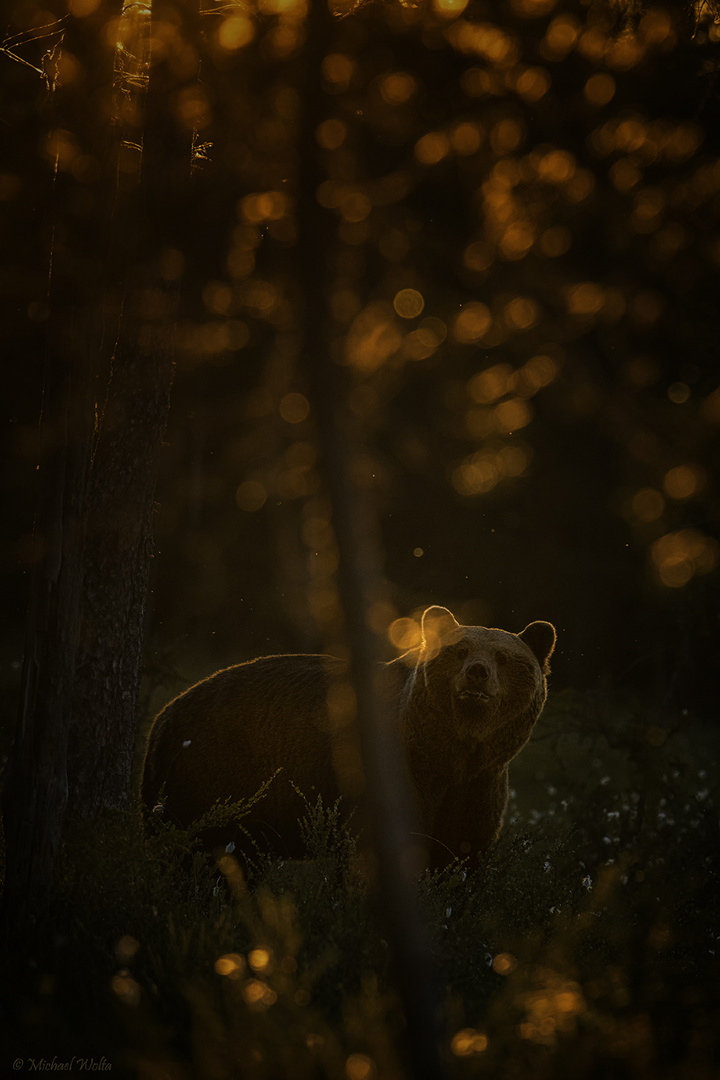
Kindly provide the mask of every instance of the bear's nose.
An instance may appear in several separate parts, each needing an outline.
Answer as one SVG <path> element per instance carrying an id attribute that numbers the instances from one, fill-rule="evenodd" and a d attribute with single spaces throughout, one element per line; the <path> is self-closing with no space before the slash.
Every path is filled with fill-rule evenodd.
<path id="1" fill-rule="evenodd" d="M 467 666 L 466 675 L 469 682 L 475 684 L 486 682 L 490 676 L 490 669 L 488 664 L 482 660 L 474 660 Z"/>

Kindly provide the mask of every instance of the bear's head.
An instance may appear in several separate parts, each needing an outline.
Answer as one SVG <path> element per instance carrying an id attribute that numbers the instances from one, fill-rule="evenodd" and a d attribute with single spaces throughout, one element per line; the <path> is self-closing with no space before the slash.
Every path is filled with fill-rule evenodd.
<path id="1" fill-rule="evenodd" d="M 442 716 L 446 735 L 476 744 L 489 765 L 510 761 L 527 741 L 546 699 L 549 659 L 555 646 L 556 634 L 552 624 L 542 621 L 531 622 L 520 634 L 478 626 L 462 626 L 447 608 L 433 606 L 426 610 L 422 619 L 422 645 L 413 653 L 414 672 L 410 697 L 411 713 L 434 715 L 433 724 Z"/>

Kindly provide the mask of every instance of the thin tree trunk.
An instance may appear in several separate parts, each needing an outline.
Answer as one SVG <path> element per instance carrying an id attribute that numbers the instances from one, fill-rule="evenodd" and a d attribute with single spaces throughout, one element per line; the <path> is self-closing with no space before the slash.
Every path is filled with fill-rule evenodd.
<path id="1" fill-rule="evenodd" d="M 329 50 L 332 19 L 325 0 L 310 0 L 305 51 L 304 80 L 305 106 L 300 150 L 302 169 L 298 211 L 299 238 L 297 247 L 300 281 L 308 283 L 303 294 L 303 364 L 318 429 L 322 470 L 331 505 L 332 523 L 339 553 L 338 591 L 345 622 L 364 780 L 365 799 L 376 866 L 376 891 L 381 915 L 390 944 L 395 977 L 407 1024 L 403 1055 L 409 1074 L 417 1080 L 436 1080 L 444 1074 L 439 1051 L 439 1024 L 429 956 L 416 896 L 411 844 L 414 817 L 408 781 L 399 762 L 390 711 L 393 707 L 384 690 L 378 644 L 366 618 L 381 581 L 381 563 L 376 525 L 368 497 L 353 485 L 348 465 L 352 439 L 346 403 L 348 370 L 341 371 L 331 357 L 328 308 L 329 258 L 332 242 L 332 218 L 320 206 L 315 195 L 322 181 L 315 132 L 326 116 L 327 100 L 320 83 L 322 62 Z"/>

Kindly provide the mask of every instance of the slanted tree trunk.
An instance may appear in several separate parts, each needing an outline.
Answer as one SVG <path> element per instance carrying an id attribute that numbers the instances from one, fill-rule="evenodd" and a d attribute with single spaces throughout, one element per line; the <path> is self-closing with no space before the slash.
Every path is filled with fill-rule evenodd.
<path id="1" fill-rule="evenodd" d="M 333 361 L 329 336 L 329 265 L 334 221 L 318 203 L 316 194 L 323 179 L 315 134 L 320 123 L 327 118 L 327 99 L 321 84 L 322 61 L 329 51 L 332 19 L 326 0 L 310 0 L 303 70 L 304 109 L 300 151 L 302 165 L 298 209 L 298 277 L 304 291 L 301 299 L 304 342 L 302 364 L 317 425 L 322 473 L 330 502 L 332 525 L 338 549 L 338 593 L 345 624 L 364 783 L 364 801 L 375 860 L 375 891 L 381 918 L 389 941 L 395 979 L 407 1024 L 402 1054 L 409 1075 L 419 1080 L 437 1080 L 444 1074 L 439 1051 L 439 1024 L 429 956 L 416 896 L 411 842 L 414 817 L 408 781 L 399 762 L 383 679 L 378 644 L 366 618 L 381 583 L 381 563 L 376 523 L 368 495 L 353 483 L 349 466 L 352 455 L 362 448 L 354 444 L 347 400 L 349 372 Z"/>

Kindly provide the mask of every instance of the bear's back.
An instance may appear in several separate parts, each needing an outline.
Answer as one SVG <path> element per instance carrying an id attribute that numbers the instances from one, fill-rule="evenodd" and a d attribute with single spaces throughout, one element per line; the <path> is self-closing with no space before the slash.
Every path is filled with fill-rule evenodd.
<path id="1" fill-rule="evenodd" d="M 342 676 L 345 664 L 332 657 L 307 653 L 264 657 L 224 669 L 195 684 L 168 704 L 158 715 L 149 733 L 141 796 L 147 809 L 152 810 L 162 792 L 164 817 L 183 828 L 201 816 L 216 799 L 242 800 L 252 797 L 261 785 L 281 769 L 264 799 L 253 809 L 252 816 L 273 835 L 277 822 L 302 814 L 303 807 L 292 785 L 312 799 L 320 792 L 325 799 L 334 799 L 338 793 L 332 762 L 327 704 L 328 687 L 333 680 Z"/>

